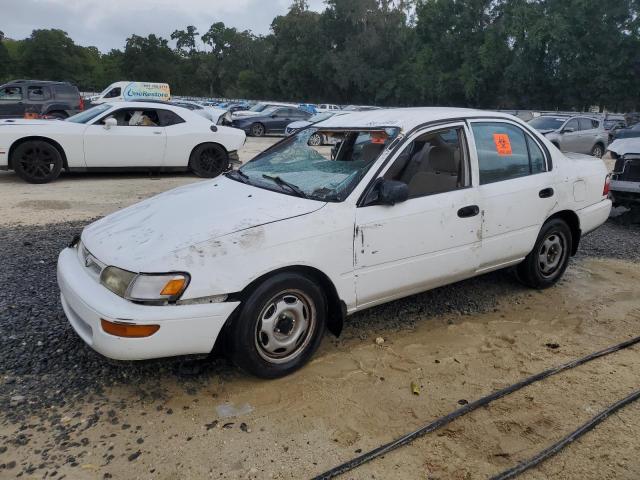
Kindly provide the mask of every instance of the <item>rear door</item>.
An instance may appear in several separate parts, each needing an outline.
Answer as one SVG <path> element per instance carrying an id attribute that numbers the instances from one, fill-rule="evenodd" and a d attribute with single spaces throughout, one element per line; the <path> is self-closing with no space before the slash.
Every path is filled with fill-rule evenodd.
<path id="1" fill-rule="evenodd" d="M 549 171 L 547 153 L 539 141 L 529 132 L 517 123 L 506 120 L 475 120 L 470 122 L 473 135 L 478 168 L 480 205 L 482 221 L 482 246 L 480 253 L 479 272 L 491 270 L 519 261 L 531 251 L 543 223 L 556 202 L 555 177 L 553 172 Z"/>
<path id="2" fill-rule="evenodd" d="M 44 86 L 32 85 L 26 87 L 26 91 L 25 112 L 28 112 L 36 114 L 41 114 L 45 103 L 51 102 L 52 98 L 52 93 L 49 86 Z"/>
<path id="3" fill-rule="evenodd" d="M 147 167 L 159 167 L 164 165 L 166 138 L 165 128 L 160 125 L 160 120 L 156 110 L 135 108 L 124 108 L 102 117 L 86 128 L 84 135 L 85 160 L 88 168 L 114 168 Z M 104 121 L 110 117 L 117 119 L 117 126 L 106 128 Z"/>
<path id="4" fill-rule="evenodd" d="M 18 85 L 11 85 L 0 88 L 0 118 L 12 118 L 23 117 L 25 112 L 24 95 L 22 86 Z"/>
<path id="5" fill-rule="evenodd" d="M 600 122 L 590 118 L 583 117 L 579 118 L 580 130 L 580 141 L 577 153 L 590 154 L 598 138 L 600 132 L 598 128 Z"/>

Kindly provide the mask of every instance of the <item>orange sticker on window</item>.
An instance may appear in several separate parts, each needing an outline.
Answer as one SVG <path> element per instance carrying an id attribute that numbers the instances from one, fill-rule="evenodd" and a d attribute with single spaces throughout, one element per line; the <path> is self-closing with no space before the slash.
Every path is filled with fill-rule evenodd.
<path id="1" fill-rule="evenodd" d="M 494 133 L 493 135 L 494 141 L 496 148 L 498 154 L 502 156 L 507 156 L 512 155 L 512 150 L 509 137 L 507 134 L 502 134 Z"/>

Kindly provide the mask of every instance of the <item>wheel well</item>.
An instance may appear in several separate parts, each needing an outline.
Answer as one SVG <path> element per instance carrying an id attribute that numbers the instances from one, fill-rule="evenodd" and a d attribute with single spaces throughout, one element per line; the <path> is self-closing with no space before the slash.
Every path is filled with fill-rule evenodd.
<path id="1" fill-rule="evenodd" d="M 572 235 L 572 247 L 571 254 L 574 255 L 576 254 L 578 249 L 581 237 L 581 232 L 579 218 L 576 213 L 570 210 L 565 210 L 557 212 L 547 219 L 547 221 L 554 219 L 560 219 L 564 221 L 570 227 Z"/>
<path id="2" fill-rule="evenodd" d="M 327 300 L 328 313 L 327 320 L 327 329 L 336 336 L 340 335 L 346 315 L 346 304 L 341 300 L 333 283 L 325 273 L 313 267 L 299 265 L 286 267 L 269 272 L 254 280 L 239 293 L 233 296 L 241 301 L 245 299 L 249 294 L 255 288 L 266 279 L 274 275 L 285 272 L 293 272 L 301 274 L 316 281 L 321 287 L 325 293 Z"/>
<path id="3" fill-rule="evenodd" d="M 26 142 L 31 141 L 43 141 L 48 143 L 55 147 L 61 155 L 63 162 L 63 168 L 68 169 L 68 164 L 66 155 L 64 150 L 60 144 L 53 140 L 49 138 L 45 137 L 33 136 L 22 138 L 14 142 L 11 146 L 9 150 L 8 159 L 8 167 L 13 170 L 13 153 L 16 148 L 20 145 Z"/>
<path id="4" fill-rule="evenodd" d="M 192 150 L 190 154 L 190 158 L 191 156 L 195 150 L 201 146 L 206 145 L 216 145 L 223 149 L 225 152 L 226 153 L 228 154 L 228 152 L 226 148 L 221 144 L 216 142 L 202 142 L 202 143 L 195 145 Z"/>
<path id="5" fill-rule="evenodd" d="M 59 114 L 60 114 L 66 118 L 70 117 L 69 116 L 66 111 L 62 110 L 51 110 L 46 113 L 46 115 Z"/>

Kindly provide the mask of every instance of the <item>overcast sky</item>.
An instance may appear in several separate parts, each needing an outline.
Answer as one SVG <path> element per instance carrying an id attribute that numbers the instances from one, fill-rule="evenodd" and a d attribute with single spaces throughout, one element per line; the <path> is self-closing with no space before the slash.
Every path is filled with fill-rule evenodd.
<path id="1" fill-rule="evenodd" d="M 114 48 L 123 48 L 126 38 L 133 33 L 144 36 L 153 33 L 169 38 L 174 29 L 183 29 L 188 25 L 195 25 L 200 33 L 206 32 L 211 24 L 218 21 L 241 30 L 249 29 L 258 34 L 267 34 L 273 17 L 287 12 L 292 0 L 17 0 L 0 0 L 3 5 L 0 21 L 0 29 L 9 38 L 22 39 L 30 35 L 32 29 L 55 28 L 65 30 L 76 43 L 85 46 L 94 45 L 104 52 Z M 323 0 L 309 0 L 310 9 L 320 10 L 323 6 Z"/>

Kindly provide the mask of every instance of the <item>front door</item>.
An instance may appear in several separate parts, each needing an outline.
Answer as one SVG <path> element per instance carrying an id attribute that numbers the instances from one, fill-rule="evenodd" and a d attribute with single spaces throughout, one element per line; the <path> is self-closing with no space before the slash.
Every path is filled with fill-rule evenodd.
<path id="1" fill-rule="evenodd" d="M 458 280 L 472 275 L 478 268 L 481 220 L 479 213 L 477 191 L 472 185 L 467 130 L 463 124 L 457 123 L 442 127 L 426 129 L 413 135 L 382 175 L 384 179 L 400 181 L 408 185 L 409 199 L 392 206 L 366 203 L 357 209 L 354 248 L 357 302 L 359 307 L 380 303 Z"/>
<path id="2" fill-rule="evenodd" d="M 164 165 L 164 161 L 166 142 L 166 133 L 164 127 L 159 126 L 160 122 L 156 110 L 147 110 L 127 108 L 118 110 L 102 118 L 86 128 L 84 135 L 85 158 L 87 167 L 114 168 L 137 167 L 160 167 Z M 104 123 L 107 118 L 114 118 L 118 124 L 110 127 Z"/>
<path id="3" fill-rule="evenodd" d="M 579 123 L 577 118 L 573 118 L 567 122 L 563 128 L 560 140 L 560 150 L 568 152 L 576 152 L 579 150 L 581 143 L 581 135 Z"/>

